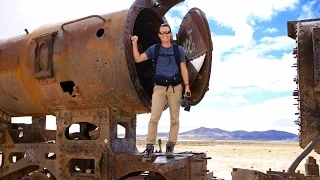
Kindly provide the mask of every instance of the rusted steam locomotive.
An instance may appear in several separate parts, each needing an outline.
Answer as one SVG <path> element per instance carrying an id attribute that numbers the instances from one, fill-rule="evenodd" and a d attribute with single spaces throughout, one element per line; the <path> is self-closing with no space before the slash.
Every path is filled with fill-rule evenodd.
<path id="1" fill-rule="evenodd" d="M 137 179 L 200 180 L 215 179 L 212 172 L 207 169 L 207 157 L 205 153 L 178 153 L 174 160 L 167 160 L 163 153 L 157 153 L 153 163 L 141 162 L 143 154 L 136 149 L 136 114 L 146 113 L 150 111 L 151 103 L 153 67 L 151 62 L 135 64 L 133 59 L 130 35 L 134 34 L 139 36 L 139 46 L 141 53 L 152 44 L 159 42 L 157 35 L 159 25 L 167 20 L 163 17 L 168 10 L 184 0 L 137 0 L 126 10 L 100 15 L 92 15 L 66 22 L 42 26 L 30 33 L 26 29 L 26 34 L 0 40 L 0 151 L 1 155 L 0 170 L 0 179 L 9 180 L 96 180 Z M 299 117 L 296 122 L 300 127 L 300 146 L 304 149 L 287 171 L 281 172 L 269 171 L 265 173 L 248 169 L 234 168 L 232 172 L 232 180 L 272 180 L 293 179 L 308 180 L 319 179 L 319 168 L 314 159 L 310 156 L 305 164 L 306 174 L 295 173 L 296 166 L 314 149 L 318 154 L 320 150 L 319 96 L 320 88 L 320 19 L 305 20 L 288 22 L 288 36 L 296 40 L 298 46 L 292 51 L 298 62 L 294 64 L 298 73 L 294 80 L 299 87 L 293 93 L 298 102 Z M 208 89 L 211 71 L 212 49 L 213 51 L 209 26 L 204 13 L 199 8 L 193 8 L 184 17 L 175 41 L 186 49 L 191 88 L 195 105 L 201 101 Z M 32 124 L 11 124 L 11 118 L 22 116 L 32 116 Z M 46 115 L 56 116 L 57 130 L 46 130 Z M 124 127 L 125 131 L 124 139 L 117 136 L 117 125 Z M 70 132 L 70 125 L 79 124 L 79 132 Z"/>
<path id="2" fill-rule="evenodd" d="M 174 160 L 167 161 L 163 153 L 157 153 L 156 159 L 151 163 L 142 162 L 142 153 L 137 151 L 136 142 L 136 114 L 146 113 L 150 112 L 152 89 L 152 77 L 154 73 L 152 64 L 148 62 L 138 64 L 134 63 L 130 35 L 134 34 L 139 36 L 140 52 L 144 51 L 151 45 L 158 42 L 157 31 L 161 23 L 166 22 L 164 15 L 171 8 L 184 0 L 136 0 L 129 9 L 102 15 L 92 15 L 71 21 L 41 26 L 37 29 L 29 33 L 26 28 L 25 34 L 10 38 L 0 40 L 0 149 L 2 157 L 0 171 L 0 179 L 13 180 L 21 179 L 28 180 L 39 180 L 56 179 L 60 180 L 139 179 L 164 179 L 177 180 L 194 179 L 212 179 L 212 172 L 208 171 L 206 165 L 208 158 L 205 153 L 179 153 Z M 185 15 L 175 41 L 186 49 L 191 88 L 195 105 L 200 102 L 208 89 L 211 68 L 212 48 L 211 36 L 208 23 L 204 13 L 199 8 L 193 8 Z M 56 116 L 57 130 L 45 130 L 45 115 Z M 23 116 L 32 116 L 32 124 L 11 124 L 11 118 Z M 117 137 L 117 125 L 125 127 L 125 138 Z M 80 131 L 73 133 L 69 131 L 72 124 L 78 124 Z"/>

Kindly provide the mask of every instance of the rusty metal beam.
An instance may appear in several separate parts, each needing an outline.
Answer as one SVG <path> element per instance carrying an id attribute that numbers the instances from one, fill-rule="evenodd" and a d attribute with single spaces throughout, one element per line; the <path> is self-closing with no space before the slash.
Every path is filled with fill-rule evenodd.
<path id="1" fill-rule="evenodd" d="M 312 35 L 313 49 L 314 67 L 314 81 L 315 85 L 320 85 L 320 27 L 313 27 L 312 30 Z"/>

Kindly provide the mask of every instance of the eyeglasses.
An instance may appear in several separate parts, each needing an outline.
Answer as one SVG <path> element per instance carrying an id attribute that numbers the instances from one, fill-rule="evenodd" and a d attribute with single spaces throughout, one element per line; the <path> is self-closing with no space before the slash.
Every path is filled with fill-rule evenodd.
<path id="1" fill-rule="evenodd" d="M 172 32 L 170 31 L 162 31 L 164 32 L 159 32 L 160 35 L 169 34 Z"/>

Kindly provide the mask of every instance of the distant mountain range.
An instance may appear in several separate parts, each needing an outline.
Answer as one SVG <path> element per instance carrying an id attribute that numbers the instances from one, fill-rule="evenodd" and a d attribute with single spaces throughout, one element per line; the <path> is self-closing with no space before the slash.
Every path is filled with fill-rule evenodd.
<path id="1" fill-rule="evenodd" d="M 264 131 L 254 131 L 250 132 L 244 131 L 228 131 L 217 128 L 211 128 L 202 127 L 188 131 L 180 133 L 178 139 L 183 140 L 240 140 L 263 141 L 298 141 L 298 136 L 295 134 L 283 131 L 272 130 Z M 168 133 L 159 132 L 157 138 L 162 138 L 166 139 L 168 137 Z M 146 137 L 146 135 L 137 135 L 138 140 Z"/>

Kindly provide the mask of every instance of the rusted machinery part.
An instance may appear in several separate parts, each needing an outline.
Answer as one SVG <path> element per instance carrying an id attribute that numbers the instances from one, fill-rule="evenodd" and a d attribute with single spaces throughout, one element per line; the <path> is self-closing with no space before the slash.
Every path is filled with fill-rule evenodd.
<path id="1" fill-rule="evenodd" d="M 300 154 L 291 165 L 288 169 L 288 172 L 292 173 L 295 172 L 296 169 L 302 160 L 314 149 L 320 140 L 320 132 L 307 146 Z"/>
<path id="2" fill-rule="evenodd" d="M 50 180 L 50 178 L 44 174 L 40 172 L 34 172 L 28 176 L 26 176 L 22 178 L 18 179 L 21 180 Z"/>
<path id="3" fill-rule="evenodd" d="M 78 168 L 80 169 L 76 170 L 77 171 L 81 171 L 79 172 L 85 173 L 88 168 L 89 167 L 91 166 L 92 168 L 92 162 L 90 160 L 82 161 L 74 160 L 74 163 L 76 163 Z M 74 132 L 76 133 L 71 133 L 69 134 L 69 138 L 76 140 L 90 140 L 88 139 L 90 138 L 85 135 L 79 132 Z"/>
<path id="4" fill-rule="evenodd" d="M 32 180 L 49 180 L 50 178 L 44 174 L 40 172 L 35 172 L 31 174 L 30 177 L 34 179 Z"/>
<path id="5" fill-rule="evenodd" d="M 138 45 L 141 53 L 154 44 L 160 42 L 157 34 L 160 24 L 165 21 L 163 15 L 173 6 L 183 0 L 166 0 L 158 1 L 162 7 L 156 7 L 148 0 L 137 0 L 128 10 L 109 13 L 102 15 L 93 15 L 71 21 L 42 26 L 30 33 L 0 41 L 0 80 L 2 84 L 0 91 L 0 106 L 6 114 L 17 117 L 22 116 L 41 116 L 50 114 L 55 115 L 56 111 L 63 109 L 70 109 L 98 107 L 112 107 L 112 111 L 130 114 L 150 113 L 153 85 L 154 67 L 151 60 L 135 64 L 132 51 L 132 43 L 128 36 L 133 35 L 139 35 Z M 189 82 L 195 104 L 201 101 L 208 89 L 211 69 L 212 55 L 212 44 L 209 26 L 205 15 L 199 8 L 191 8 L 182 20 L 177 37 L 177 43 L 184 47 L 188 60 L 187 65 L 189 72 Z"/>
<path id="6" fill-rule="evenodd" d="M 89 140 L 89 138 L 83 134 L 79 132 L 74 132 L 76 133 L 71 133 L 67 136 L 71 139 L 77 140 L 75 139 L 82 140 Z"/>
<path id="7" fill-rule="evenodd" d="M 270 170 L 265 173 L 260 171 L 249 169 L 233 168 L 233 170 L 231 174 L 232 176 L 232 180 L 289 180 L 287 179 L 294 180 L 319 180 L 319 177 L 311 176 L 305 176 L 305 175 L 298 172 L 298 173 L 292 172 L 294 173 L 276 171 L 272 171 Z"/>
<path id="8" fill-rule="evenodd" d="M 237 168 L 233 168 L 232 173 L 231 171 L 232 179 L 233 180 L 249 180 L 247 179 L 254 180 L 285 180 L 285 179 L 278 175 L 272 175 L 266 174 L 262 172 L 254 170 L 248 169 Z"/>
<path id="9" fill-rule="evenodd" d="M 162 180 L 166 180 L 166 178 L 164 176 L 157 172 L 149 171 L 136 171 L 138 172 L 133 172 L 121 178 L 120 179 L 120 180 L 124 180 L 139 179 L 151 179 Z"/>
<path id="10" fill-rule="evenodd" d="M 78 123 L 80 126 L 80 132 L 68 133 L 66 135 L 67 139 L 72 140 L 94 140 L 98 138 L 100 133 L 100 129 L 96 125 L 89 123 L 85 123 L 81 122 L 83 123 Z M 68 126 L 68 132 L 69 130 L 70 126 L 69 128 Z"/>
<path id="11" fill-rule="evenodd" d="M 307 20 L 291 21 L 288 22 L 288 36 L 296 41 L 296 48 L 294 48 L 292 53 L 297 60 L 292 67 L 297 69 L 297 75 L 294 79 L 294 81 L 297 85 L 297 87 L 293 93 L 294 99 L 298 101 L 293 105 L 297 105 L 298 112 L 294 113 L 299 117 L 295 122 L 299 127 L 299 146 L 304 149 L 313 139 L 319 132 L 320 128 L 320 120 L 319 122 L 320 115 L 319 110 L 320 104 L 320 100 L 319 67 L 320 69 L 318 58 L 320 50 L 319 42 L 320 36 L 319 31 L 319 27 L 320 19 L 305 19 Z M 320 144 L 314 148 L 315 153 L 320 153 Z"/>

